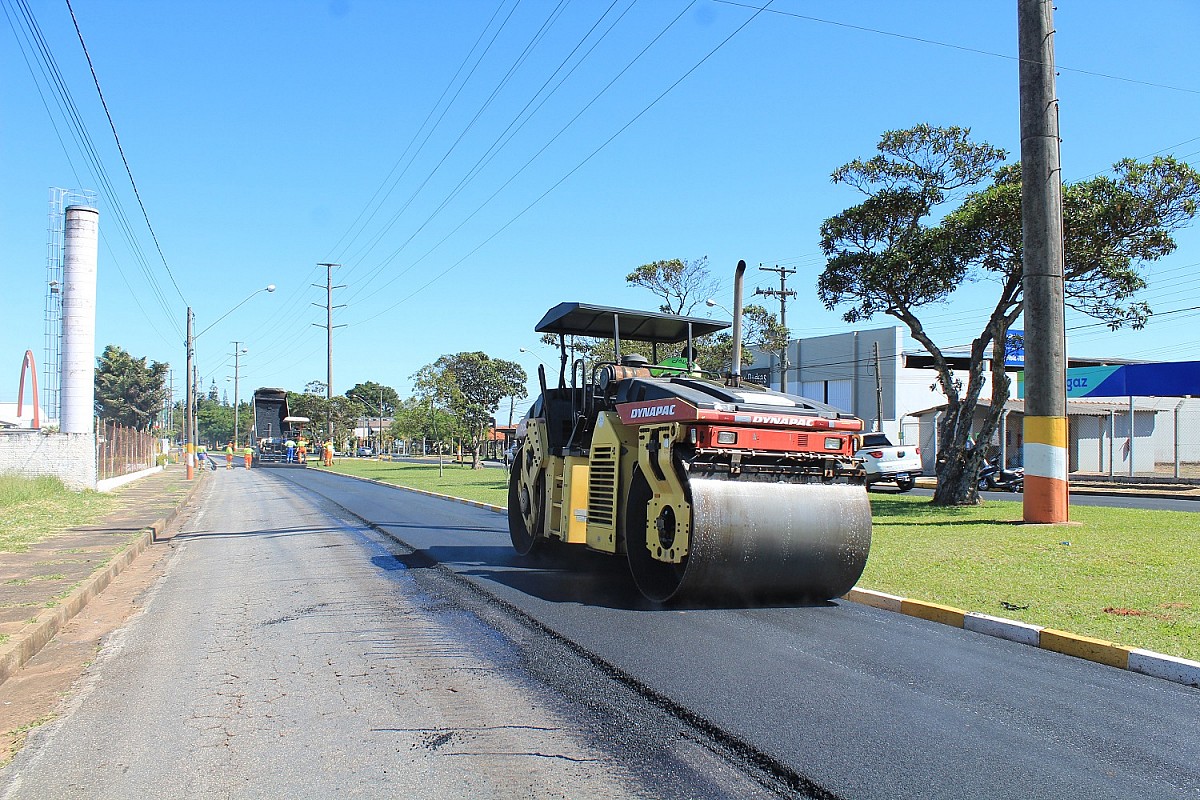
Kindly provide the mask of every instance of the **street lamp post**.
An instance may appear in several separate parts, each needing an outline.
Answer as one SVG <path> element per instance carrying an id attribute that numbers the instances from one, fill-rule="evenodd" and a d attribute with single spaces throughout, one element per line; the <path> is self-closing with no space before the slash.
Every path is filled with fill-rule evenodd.
<path id="1" fill-rule="evenodd" d="M 194 315 L 190 306 L 187 309 L 186 345 L 188 377 L 185 444 L 185 460 L 187 467 L 187 480 L 193 480 L 195 459 L 194 454 L 198 436 L 198 424 L 196 402 L 196 382 L 193 374 L 194 370 L 195 340 L 211 329 L 259 293 L 264 291 L 271 293 L 275 291 L 275 284 L 271 284 L 256 290 L 216 319 L 213 323 L 199 333 L 194 333 Z"/>

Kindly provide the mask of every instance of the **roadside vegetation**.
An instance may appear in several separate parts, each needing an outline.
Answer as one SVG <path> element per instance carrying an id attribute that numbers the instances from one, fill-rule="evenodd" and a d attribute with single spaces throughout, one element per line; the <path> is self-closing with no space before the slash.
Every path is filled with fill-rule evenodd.
<path id="1" fill-rule="evenodd" d="M 1200 563 L 1200 517 L 1190 513 L 1090 507 L 1072 507 L 1073 524 L 1061 526 L 1022 525 L 1020 501 L 988 501 L 980 506 L 935 507 L 922 497 L 872 494 L 873 542 L 870 561 L 858 586 L 1058 629 L 1200 661 L 1200 582 L 1195 581 L 1195 565 Z M 341 459 L 334 470 L 399 485 L 503 506 L 507 504 L 506 471 L 496 469 L 474 470 L 468 465 L 446 463 L 440 478 L 437 463 L 417 464 Z"/>
<path id="2" fill-rule="evenodd" d="M 49 477 L 31 478 L 3 474 L 0 478 L 0 553 L 18 553 L 27 551 L 30 546 L 57 532 L 96 520 L 113 508 L 116 501 L 115 496 L 94 492 L 74 492 L 66 488 L 58 479 Z"/>

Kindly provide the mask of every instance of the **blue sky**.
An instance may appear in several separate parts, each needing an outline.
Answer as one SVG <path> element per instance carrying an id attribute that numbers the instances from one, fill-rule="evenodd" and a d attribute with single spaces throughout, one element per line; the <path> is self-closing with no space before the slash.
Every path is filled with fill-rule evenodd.
<path id="1" fill-rule="evenodd" d="M 48 188 L 101 190 L 97 353 L 108 343 L 175 366 L 175 388 L 182 390 L 184 308 L 190 304 L 202 331 L 260 287 L 276 283 L 205 332 L 196 345 L 200 375 L 232 394 L 232 340 L 243 341 L 242 389 L 277 385 L 297 390 L 327 374 L 321 262 L 338 262 L 334 346 L 334 390 L 372 379 L 407 392 L 411 374 L 444 353 L 478 349 L 536 370 L 539 345 L 532 329 L 545 310 L 566 299 L 652 309 L 656 298 L 623 282 L 634 266 L 658 259 L 707 257 L 725 287 L 715 300 L 730 307 L 736 260 L 797 268 L 788 318 L 794 336 L 823 335 L 849 328 L 816 300 L 819 223 L 858 200 L 857 194 L 828 180 L 836 166 L 872 153 L 881 131 L 925 123 L 963 126 L 1015 156 L 1019 152 L 1015 0 L 898 3 L 777 0 L 766 10 L 716 0 L 502 0 L 278 2 L 72 0 L 72 5 L 164 261 L 144 222 L 64 1 L 0 0 L 5 16 L 0 38 L 0 260 L 9 294 L 0 339 L 0 401 L 15 401 L 20 360 L 26 348 L 42 360 Z M 1170 153 L 1196 164 L 1200 156 L 1200 87 L 1194 64 L 1200 5 L 1190 0 L 1138 4 L 1101 0 L 1061 0 L 1055 15 L 1064 177 L 1070 182 L 1103 172 L 1121 157 Z M 1111 333 L 1068 315 L 1070 354 L 1170 360 L 1197 358 L 1195 311 L 1165 315 L 1142 331 Z M 1160 312 L 1200 305 L 1200 233 L 1181 231 L 1178 252 L 1150 267 L 1147 300 Z M 926 325 L 942 345 L 966 344 L 978 333 L 990 298 L 987 284 L 965 285 L 950 304 L 925 312 Z M 107 191 L 80 149 L 30 46 L 30 12 L 114 191 Z M 751 271 L 751 285 L 773 286 L 773 275 Z"/>

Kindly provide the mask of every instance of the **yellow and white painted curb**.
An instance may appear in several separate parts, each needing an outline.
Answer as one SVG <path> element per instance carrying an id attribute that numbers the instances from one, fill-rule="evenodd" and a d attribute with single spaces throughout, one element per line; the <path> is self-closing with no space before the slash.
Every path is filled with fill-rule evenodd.
<path id="1" fill-rule="evenodd" d="M 1086 636 L 979 613 L 965 611 L 939 604 L 911 599 L 856 587 L 845 595 L 844 599 L 881 609 L 900 613 L 1040 648 L 1182 684 L 1200 688 L 1200 662 L 1130 647 Z"/>

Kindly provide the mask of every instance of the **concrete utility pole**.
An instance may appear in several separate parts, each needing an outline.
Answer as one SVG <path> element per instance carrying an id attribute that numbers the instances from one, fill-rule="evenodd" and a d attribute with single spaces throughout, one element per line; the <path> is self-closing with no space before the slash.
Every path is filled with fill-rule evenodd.
<path id="1" fill-rule="evenodd" d="M 786 280 L 788 275 L 795 274 L 797 270 L 779 267 L 769 268 L 764 267 L 760 264 L 759 271 L 776 272 L 780 275 L 780 286 L 779 290 L 757 288 L 754 294 L 773 297 L 778 299 L 780 304 L 780 324 L 787 332 L 786 315 L 786 304 L 787 298 L 797 296 L 797 291 L 786 289 Z M 789 342 L 785 341 L 784 346 L 780 353 L 780 392 L 787 392 L 787 374 L 789 366 L 787 353 Z"/>
<path id="2" fill-rule="evenodd" d="M 240 347 L 242 343 L 238 341 L 233 341 L 235 362 L 234 389 L 234 435 L 233 440 L 235 449 L 239 447 L 239 433 L 240 429 L 239 406 L 240 355 L 248 351 Z"/>
<path id="3" fill-rule="evenodd" d="M 333 289 L 345 288 L 345 284 L 336 286 L 332 284 L 332 270 L 341 264 L 322 262 L 317 265 L 327 268 L 327 281 L 324 287 L 314 284 L 318 288 L 324 288 L 326 292 L 326 302 L 327 320 L 325 325 L 315 324 L 315 326 L 325 328 L 327 332 L 327 399 L 330 403 L 328 423 L 328 436 L 331 441 L 333 437 L 332 403 L 333 391 L 333 331 L 335 327 L 344 327 L 344 325 L 333 326 L 333 308 L 344 308 L 344 305 L 334 306 L 332 302 Z M 317 306 L 321 308 L 321 304 L 313 303 Z"/>
<path id="4" fill-rule="evenodd" d="M 882 431 L 883 399 L 883 391 L 881 371 L 881 363 L 879 343 L 874 341 L 873 347 L 876 399 L 877 413 L 875 427 L 875 431 Z"/>
<path id="5" fill-rule="evenodd" d="M 1028 523 L 1063 523 L 1068 521 L 1066 367 L 1060 148 L 1053 42 L 1053 0 L 1017 0 L 1022 188 L 1023 283 L 1025 327 L 1025 371 L 1024 462 L 1026 473 L 1022 518 Z"/>
<path id="6" fill-rule="evenodd" d="M 188 306 L 186 321 L 186 339 L 185 344 L 186 354 L 185 399 L 185 418 L 183 428 L 185 451 L 186 476 L 188 480 L 194 480 L 195 457 L 194 452 L 195 442 L 193 432 L 193 421 L 195 410 L 195 397 L 193 380 L 194 356 L 194 315 L 192 309 Z"/>

